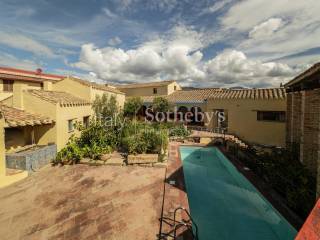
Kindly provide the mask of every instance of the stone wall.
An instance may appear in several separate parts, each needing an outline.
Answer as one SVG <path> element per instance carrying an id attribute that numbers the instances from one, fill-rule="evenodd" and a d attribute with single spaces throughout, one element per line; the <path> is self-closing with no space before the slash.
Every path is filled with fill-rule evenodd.
<path id="1" fill-rule="evenodd" d="M 15 153 L 6 154 L 6 167 L 8 168 L 25 170 L 29 172 L 33 172 L 32 171 L 40 168 L 48 164 L 55 158 L 57 151 L 57 146 L 53 144 L 52 145 L 44 146 L 36 146 L 39 147 L 35 149 L 31 149 Z"/>

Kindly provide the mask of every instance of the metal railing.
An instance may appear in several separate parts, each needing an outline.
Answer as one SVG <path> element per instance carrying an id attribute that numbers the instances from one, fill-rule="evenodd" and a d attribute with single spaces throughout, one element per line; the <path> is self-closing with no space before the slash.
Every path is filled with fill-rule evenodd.
<path id="1" fill-rule="evenodd" d="M 190 228 L 194 240 L 198 240 L 198 228 L 187 209 L 184 209 L 186 208 L 179 206 L 181 207 L 177 207 L 174 212 L 174 220 L 173 218 L 174 224 L 174 234 L 173 239 L 175 240 L 176 238 L 176 232 L 179 226 L 186 226 L 189 230 Z M 179 221 L 181 222 L 176 221 L 176 215 L 179 210 L 184 211 L 187 215 L 189 218 L 189 222 L 183 221 L 185 220 Z M 192 228 L 193 225 L 195 228 L 195 233 L 193 233 Z M 191 225 L 190 223 L 191 220 Z"/>
<path id="2" fill-rule="evenodd" d="M 170 232 L 164 233 L 160 233 L 159 235 L 159 239 L 168 239 L 173 239 L 173 240 L 177 239 L 177 230 L 181 227 L 186 227 L 189 232 L 190 230 L 191 236 L 192 234 L 192 239 L 197 240 L 198 240 L 198 227 L 192 218 L 188 210 L 183 207 L 180 206 L 175 209 L 173 219 L 171 218 L 166 217 L 162 217 L 161 221 L 168 224 L 171 228 Z M 189 219 L 187 220 L 182 219 L 181 221 L 177 221 L 176 219 L 178 210 L 179 211 L 181 211 L 185 212 Z M 169 220 L 170 222 L 167 221 Z"/>

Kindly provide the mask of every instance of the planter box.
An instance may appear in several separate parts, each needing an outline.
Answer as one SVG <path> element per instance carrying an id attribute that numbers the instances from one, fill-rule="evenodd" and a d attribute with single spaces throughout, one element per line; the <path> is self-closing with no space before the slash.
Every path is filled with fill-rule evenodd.
<path id="1" fill-rule="evenodd" d="M 6 167 L 8 168 L 25 170 L 29 172 L 31 172 L 36 169 L 38 169 L 48 164 L 54 159 L 55 159 L 57 152 L 57 148 L 55 144 L 51 144 L 53 145 L 41 146 L 36 146 L 19 152 L 6 154 Z"/>
<path id="2" fill-rule="evenodd" d="M 158 154 L 139 154 L 137 155 L 128 155 L 127 162 L 128 160 L 128 164 L 142 164 L 157 163 L 158 161 Z"/>

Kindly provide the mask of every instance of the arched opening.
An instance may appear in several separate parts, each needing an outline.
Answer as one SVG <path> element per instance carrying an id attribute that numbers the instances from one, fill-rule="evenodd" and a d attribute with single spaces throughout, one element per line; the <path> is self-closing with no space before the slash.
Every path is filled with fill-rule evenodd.
<path id="1" fill-rule="evenodd" d="M 184 119 L 185 114 L 188 112 L 188 108 L 185 106 L 180 106 L 177 111 L 178 114 L 177 115 L 178 120 Z"/>
<path id="2" fill-rule="evenodd" d="M 192 106 L 194 107 L 191 107 L 190 111 L 194 114 L 193 117 L 191 124 L 194 125 L 196 125 L 203 126 L 204 122 L 204 117 L 202 111 L 202 109 L 201 108 L 197 106 Z"/>

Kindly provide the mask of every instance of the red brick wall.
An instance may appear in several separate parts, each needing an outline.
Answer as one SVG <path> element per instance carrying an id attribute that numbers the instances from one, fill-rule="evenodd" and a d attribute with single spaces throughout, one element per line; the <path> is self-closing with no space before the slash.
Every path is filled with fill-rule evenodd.
<path id="1" fill-rule="evenodd" d="M 320 158 L 319 160 L 320 152 L 320 89 L 311 90 L 298 92 L 288 93 L 287 98 L 287 127 L 286 125 L 287 132 L 286 134 L 287 148 L 293 150 L 297 153 L 296 157 L 305 164 L 315 177 L 318 175 L 317 179 L 318 189 L 318 196 L 320 196 Z"/>
<path id="2" fill-rule="evenodd" d="M 303 134 L 303 161 L 310 170 L 315 174 L 317 173 L 318 163 L 318 152 L 320 149 L 319 143 L 320 119 L 320 88 L 315 90 L 307 91 L 305 93 L 305 111 L 304 115 Z"/>
<path id="3" fill-rule="evenodd" d="M 292 93 L 288 93 L 287 98 L 287 127 L 286 125 L 287 130 L 286 134 L 287 148 L 291 149 L 298 152 L 296 156 L 297 157 L 299 157 L 299 149 L 301 137 L 301 102 L 302 94 L 299 92 L 296 92 Z M 297 149 L 292 149 L 292 148 L 296 148 Z"/>

